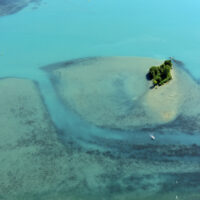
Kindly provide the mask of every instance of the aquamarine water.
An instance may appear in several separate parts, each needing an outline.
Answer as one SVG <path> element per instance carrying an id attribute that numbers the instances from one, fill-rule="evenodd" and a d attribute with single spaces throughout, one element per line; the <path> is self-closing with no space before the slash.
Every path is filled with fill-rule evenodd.
<path id="1" fill-rule="evenodd" d="M 141 0 L 129 0 L 125 1 L 119 0 L 103 0 L 99 1 L 93 0 L 79 0 L 75 1 L 69 0 L 42 0 L 37 9 L 32 9 L 33 5 L 31 4 L 13 15 L 7 15 L 0 18 L 0 77 L 20 77 L 32 79 L 38 82 L 45 103 L 53 121 L 58 128 L 64 130 L 71 130 L 73 134 L 93 132 L 97 135 L 104 134 L 108 137 L 113 135 L 112 131 L 103 131 L 91 125 L 86 124 L 70 111 L 65 108 L 56 95 L 47 75 L 40 67 L 59 62 L 79 58 L 97 56 L 141 56 L 162 59 L 172 56 L 185 64 L 185 67 L 197 81 L 200 77 L 200 60 L 199 56 L 200 50 L 200 27 L 199 23 L 200 13 L 199 14 L 200 3 L 198 0 L 186 1 L 188 0 L 165 1 L 151 0 L 147 1 Z M 198 200 L 199 196 L 194 196 L 199 193 L 197 187 L 200 182 L 199 171 L 192 171 L 185 174 L 175 174 L 179 179 L 183 181 L 183 185 L 177 188 L 179 194 L 188 186 L 194 195 L 190 200 Z M 167 183 L 154 199 L 166 199 L 162 193 L 173 190 L 174 194 L 169 199 L 176 199 L 176 189 Z M 160 179 L 171 180 L 174 174 L 168 174 L 163 172 L 163 174 L 154 174 L 149 178 L 159 184 Z M 103 151 L 102 147 L 97 146 L 93 144 L 88 144 L 83 142 L 83 146 L 89 147 L 93 150 L 97 149 Z M 113 190 L 111 188 L 101 193 L 112 192 L 118 194 L 117 186 L 113 185 Z M 137 176 L 144 176 L 147 183 L 140 186 L 142 187 L 148 187 L 148 176 L 141 174 Z M 105 197 L 93 196 L 93 199 L 109 199 L 108 195 Z M 138 191 L 132 194 L 132 199 L 137 199 Z M 181 140 L 194 144 L 190 136 L 190 142 L 188 138 Z M 109 180 L 114 182 L 120 180 L 120 176 Z M 126 199 L 126 197 L 118 195 L 117 199 Z M 199 159 L 195 157 L 195 164 L 199 164 Z M 183 195 L 177 199 L 184 199 L 188 198 Z M 80 127 L 75 126 L 77 123 L 82 124 Z M 144 139 L 138 136 L 140 142 Z M 119 138 L 123 136 L 115 134 Z M 67 193 L 63 197 L 67 199 Z M 177 140 L 181 137 L 180 133 Z M 89 138 L 83 138 L 84 141 Z"/>

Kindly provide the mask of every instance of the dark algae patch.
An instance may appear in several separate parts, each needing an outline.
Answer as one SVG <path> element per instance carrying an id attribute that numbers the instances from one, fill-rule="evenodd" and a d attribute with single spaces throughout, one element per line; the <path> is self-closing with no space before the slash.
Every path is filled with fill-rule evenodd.
<path id="1" fill-rule="evenodd" d="M 172 64 L 171 60 L 166 60 L 164 63 L 159 66 L 152 66 L 149 70 L 148 74 L 148 78 L 153 81 L 154 86 L 158 85 L 160 86 L 168 82 L 172 79 L 171 73 L 170 72 L 172 68 Z"/>
<path id="2" fill-rule="evenodd" d="M 0 0 L 0 17 L 3 16 L 14 14 L 20 11 L 26 7 L 30 4 L 32 3 L 39 4 L 41 0 Z"/>

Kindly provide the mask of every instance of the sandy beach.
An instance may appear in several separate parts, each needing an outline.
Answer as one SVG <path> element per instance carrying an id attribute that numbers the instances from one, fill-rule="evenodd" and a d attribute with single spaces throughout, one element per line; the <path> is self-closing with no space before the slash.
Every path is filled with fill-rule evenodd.
<path id="1" fill-rule="evenodd" d="M 162 86 L 158 86 L 148 91 L 144 99 L 144 105 L 147 109 L 147 113 L 149 108 L 150 111 L 151 109 L 151 114 L 152 122 L 154 119 L 156 123 L 159 121 L 165 123 L 169 122 L 175 119 L 177 116 L 179 112 L 179 108 L 180 108 L 183 102 L 181 102 L 182 100 L 182 94 L 179 82 L 180 81 L 177 76 L 177 71 L 178 69 L 174 67 L 171 71 L 172 79 L 172 80 Z"/>

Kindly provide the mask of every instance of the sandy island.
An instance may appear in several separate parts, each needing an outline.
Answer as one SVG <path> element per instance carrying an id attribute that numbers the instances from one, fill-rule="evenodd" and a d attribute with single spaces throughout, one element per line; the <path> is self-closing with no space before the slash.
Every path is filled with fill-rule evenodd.
<path id="1" fill-rule="evenodd" d="M 183 102 L 183 98 L 185 94 L 183 80 L 187 79 L 191 79 L 187 73 L 178 68 L 174 67 L 172 71 L 172 75 L 173 79 L 168 83 L 156 89 L 149 89 L 152 85 L 151 81 L 147 81 L 145 76 L 152 65 L 159 65 L 164 61 L 150 58 L 128 57 L 101 57 L 103 58 L 80 59 L 76 61 L 61 64 L 57 66 L 50 66 L 45 68 L 49 73 L 54 86 L 60 98 L 64 103 L 78 114 L 85 120 L 101 127 L 127 130 L 131 130 L 137 127 L 167 123 L 175 119 L 178 115 Z"/>

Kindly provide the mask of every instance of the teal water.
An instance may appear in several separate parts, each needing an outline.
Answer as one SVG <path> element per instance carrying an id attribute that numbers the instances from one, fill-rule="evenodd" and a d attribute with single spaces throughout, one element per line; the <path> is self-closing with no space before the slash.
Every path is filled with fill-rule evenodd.
<path id="1" fill-rule="evenodd" d="M 31 4 L 12 15 L 8 14 L 0 18 L 0 77 L 19 77 L 32 79 L 38 82 L 45 103 L 53 121 L 60 130 L 69 130 L 74 134 L 91 132 L 97 135 L 101 134 L 105 134 L 107 138 L 113 137 L 113 131 L 105 131 L 81 121 L 79 118 L 64 107 L 57 97 L 46 73 L 40 69 L 40 67 L 59 62 L 82 57 L 101 56 L 142 56 L 163 59 L 172 56 L 184 63 L 186 68 L 196 80 L 199 80 L 200 74 L 200 61 L 199 57 L 200 49 L 200 37 L 199 12 L 200 2 L 196 0 L 189 1 L 183 0 L 174 1 L 170 0 L 163 2 L 156 0 L 149 0 L 148 2 L 143 0 L 125 1 L 104 0 L 100 1 L 90 0 L 80 0 L 76 1 L 68 0 L 45 0 L 40 3 L 37 9 L 32 9 L 33 5 Z M 132 179 L 127 177 L 122 180 L 120 176 L 120 166 L 115 173 L 110 172 L 109 187 L 103 188 L 101 192 L 94 190 L 90 186 L 91 199 L 110 199 L 117 195 L 116 199 L 146 199 L 147 194 L 144 194 L 142 189 L 150 187 L 155 188 L 146 191 L 154 195 L 151 199 L 176 199 L 176 192 L 179 199 L 199 200 L 199 167 L 195 172 L 189 169 L 187 173 L 180 173 L 176 170 L 171 169 L 172 172 L 148 175 L 144 174 L 137 174 Z M 190 154 L 182 157 L 176 156 L 171 159 L 180 162 L 185 159 L 187 168 L 190 163 L 199 166 L 198 150 L 196 156 L 190 158 Z M 84 140 L 90 140 L 90 134 L 83 134 L 89 136 L 76 141 L 83 141 L 83 146 L 93 150 L 97 149 L 102 151 L 107 150 L 108 145 L 98 147 L 94 144 L 85 143 Z M 197 140 L 183 136 L 179 132 L 177 135 L 177 141 L 182 140 L 181 144 L 199 144 L 198 137 Z M 124 188 L 112 183 L 122 181 L 132 183 L 132 188 Z M 67 199 L 69 194 L 64 192 L 52 199 Z M 111 152 L 118 151 L 118 146 L 113 144 Z M 120 147 L 126 152 L 121 162 L 127 157 L 127 151 L 125 147 Z M 166 192 L 173 192 L 172 196 L 164 197 Z M 39 198 L 37 192 L 32 195 L 32 199 Z M 176 183 L 176 179 L 183 181 L 178 187 Z M 123 138 L 120 134 L 114 134 L 117 139 Z M 142 136 L 138 136 L 139 145 L 143 140 Z M 144 159 L 142 154 L 138 153 L 138 159 Z M 131 196 L 126 196 L 123 194 L 131 191 Z M 84 194 L 83 199 L 87 197 L 88 189 Z M 147 160 L 151 159 L 151 155 L 147 154 Z M 139 180 L 138 176 L 142 179 L 141 184 L 138 184 Z M 86 175 L 90 177 L 90 169 Z M 76 193 L 75 189 L 68 193 Z M 159 184 L 163 185 L 159 191 Z M 161 155 L 158 151 L 157 158 Z M 100 193 L 105 194 L 102 198 Z M 62 135 L 61 139 L 66 140 Z M 190 198 L 186 195 L 191 194 Z M 108 141 L 102 141 L 103 144 Z M 156 163 L 160 159 L 156 159 Z"/>

